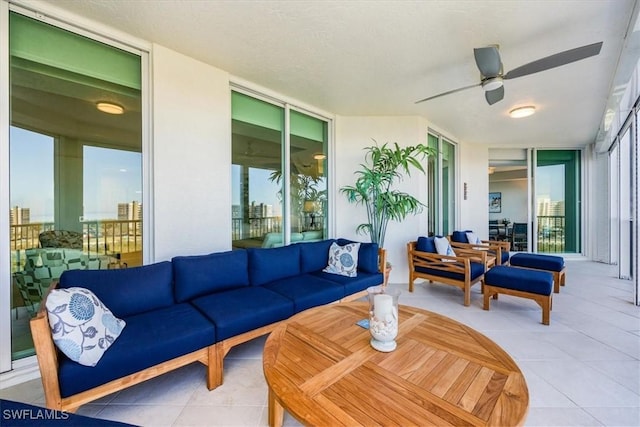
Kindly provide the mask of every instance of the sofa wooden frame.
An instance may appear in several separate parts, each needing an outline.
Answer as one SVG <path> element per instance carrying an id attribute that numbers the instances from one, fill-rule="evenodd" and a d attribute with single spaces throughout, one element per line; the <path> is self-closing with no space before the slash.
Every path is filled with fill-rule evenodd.
<path id="1" fill-rule="evenodd" d="M 206 366 L 206 384 L 210 391 L 223 384 L 223 364 L 224 358 L 233 347 L 269 333 L 286 320 L 279 321 L 235 336 L 219 342 L 215 344 L 153 366 L 68 397 L 62 397 L 60 392 L 59 377 L 58 350 L 53 341 L 46 308 L 46 299 L 50 292 L 59 284 L 55 282 L 48 290 L 35 317 L 31 319 L 30 325 L 43 386 L 46 408 L 61 410 L 73 413 L 82 405 L 118 391 L 140 383 L 192 363 L 199 362 Z M 386 261 L 386 253 L 385 249 L 379 249 L 379 271 L 385 273 Z M 365 290 L 346 297 L 336 302 L 345 302 L 357 299 L 367 294 Z"/>
<path id="2" fill-rule="evenodd" d="M 480 282 L 484 289 L 484 273 L 471 280 L 471 262 L 478 262 L 485 266 L 486 272 L 487 259 L 487 255 L 486 251 L 468 249 L 460 248 L 456 249 L 457 256 L 451 256 L 441 255 L 436 253 L 424 252 L 416 250 L 416 241 L 407 243 L 407 247 L 409 267 L 409 291 L 413 293 L 414 287 L 414 281 L 418 278 L 429 280 L 429 282 L 435 282 L 452 285 L 459 287 L 464 292 L 464 306 L 470 306 L 470 289 L 473 284 Z M 415 270 L 419 267 L 440 271 L 444 273 L 457 273 L 463 275 L 464 279 L 462 280 L 446 277 L 436 273 L 426 273 Z"/>

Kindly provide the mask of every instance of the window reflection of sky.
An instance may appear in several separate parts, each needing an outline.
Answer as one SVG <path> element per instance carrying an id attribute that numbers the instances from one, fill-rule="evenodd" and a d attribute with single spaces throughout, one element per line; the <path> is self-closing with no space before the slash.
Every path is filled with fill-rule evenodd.
<path id="1" fill-rule="evenodd" d="M 96 147 L 86 145 L 83 151 L 83 202 L 85 219 L 117 219 L 117 204 L 142 200 L 142 192 L 141 153 Z M 30 222 L 53 221 L 54 211 L 54 138 L 15 127 L 10 127 L 10 153 L 11 205 L 30 209 Z"/>

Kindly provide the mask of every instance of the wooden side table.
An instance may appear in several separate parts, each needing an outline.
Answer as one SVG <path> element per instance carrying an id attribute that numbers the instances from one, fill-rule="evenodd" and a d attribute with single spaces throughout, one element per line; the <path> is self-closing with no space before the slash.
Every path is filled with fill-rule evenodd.
<path id="1" fill-rule="evenodd" d="M 397 350 L 383 354 L 371 348 L 369 331 L 357 325 L 357 321 L 368 317 L 368 303 L 357 302 L 322 306 L 298 314 L 272 332 L 265 344 L 263 367 L 269 390 L 269 421 L 271 426 L 282 426 L 284 409 L 306 425 L 441 425 L 514 426 L 523 424 L 528 410 L 529 398 L 524 376 L 510 356 L 495 343 L 470 327 L 438 314 L 407 306 L 400 306 L 400 321 Z"/>

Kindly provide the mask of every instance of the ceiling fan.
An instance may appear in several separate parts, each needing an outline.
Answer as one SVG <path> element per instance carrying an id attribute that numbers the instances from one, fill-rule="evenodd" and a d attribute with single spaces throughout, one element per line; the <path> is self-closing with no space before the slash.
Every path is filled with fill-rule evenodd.
<path id="1" fill-rule="evenodd" d="M 495 45 L 474 49 L 475 62 L 481 74 L 479 83 L 455 89 L 419 100 L 416 104 L 475 87 L 480 86 L 484 89 L 487 102 L 491 105 L 503 99 L 504 95 L 504 81 L 536 73 L 561 66 L 599 54 L 603 43 L 599 42 L 557 53 L 526 64 L 504 73 L 499 51 L 499 47 Z"/>

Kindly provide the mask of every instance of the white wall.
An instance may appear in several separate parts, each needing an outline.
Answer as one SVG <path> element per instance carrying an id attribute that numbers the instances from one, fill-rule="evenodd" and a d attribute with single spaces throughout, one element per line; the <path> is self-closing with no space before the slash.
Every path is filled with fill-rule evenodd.
<path id="1" fill-rule="evenodd" d="M 457 230 L 473 230 L 477 235 L 483 239 L 488 239 L 488 193 L 489 189 L 488 178 L 488 150 L 487 146 L 474 144 L 467 144 L 461 143 L 459 146 L 460 155 L 458 168 L 460 172 L 458 185 L 459 199 Z M 464 200 L 464 183 L 467 182 L 467 200 Z"/>
<path id="2" fill-rule="evenodd" d="M 511 222 L 527 223 L 527 179 L 519 179 L 517 180 L 501 181 L 489 183 L 489 192 L 502 192 L 502 209 L 500 213 L 489 213 L 489 220 L 499 220 L 507 217 Z"/>
<path id="3" fill-rule="evenodd" d="M 153 239 L 156 261 L 166 260 L 175 255 L 200 254 L 231 249 L 231 104 L 228 73 L 155 44 L 152 52 L 153 128 L 153 169 L 154 221 Z"/>
<path id="4" fill-rule="evenodd" d="M 358 235 L 355 231 L 358 224 L 366 222 L 366 213 L 363 207 L 350 204 L 343 195 L 338 193 L 337 189 L 354 183 L 356 178 L 353 172 L 360 169 L 359 165 L 365 160 L 363 148 L 374 144 L 372 138 L 381 144 L 387 142 L 397 142 L 400 146 L 415 145 L 419 143 L 426 144 L 428 124 L 424 119 L 417 117 L 354 117 L 340 116 L 335 119 L 336 153 L 334 167 L 336 198 L 334 217 L 336 226 L 335 231 L 337 236 L 365 242 L 371 241 L 368 235 Z M 391 283 L 407 283 L 408 275 L 406 244 L 421 235 L 426 235 L 427 225 L 427 209 L 420 214 L 408 217 L 403 223 L 390 222 L 385 239 L 385 248 L 387 252 L 387 259 L 393 266 L 390 278 Z M 426 176 L 417 172 L 402 182 L 398 188 L 412 195 L 426 204 L 427 191 Z M 426 160 L 423 166 L 426 168 Z"/>

